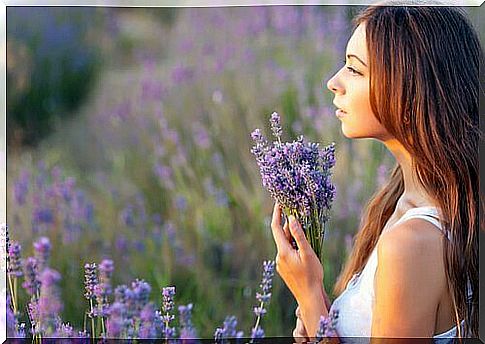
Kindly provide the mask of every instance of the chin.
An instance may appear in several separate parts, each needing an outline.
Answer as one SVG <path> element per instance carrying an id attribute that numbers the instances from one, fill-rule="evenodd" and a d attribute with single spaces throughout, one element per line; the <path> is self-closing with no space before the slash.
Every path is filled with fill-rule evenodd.
<path id="1" fill-rule="evenodd" d="M 363 134 L 365 133 L 361 133 L 351 130 L 344 125 L 342 127 L 342 132 L 345 137 L 351 139 L 367 138 L 370 136 Z"/>

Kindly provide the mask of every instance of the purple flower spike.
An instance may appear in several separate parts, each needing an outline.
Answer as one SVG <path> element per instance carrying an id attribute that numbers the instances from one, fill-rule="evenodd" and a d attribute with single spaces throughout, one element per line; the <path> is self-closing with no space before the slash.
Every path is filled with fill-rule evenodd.
<path id="1" fill-rule="evenodd" d="M 180 332 L 180 339 L 188 339 L 197 337 L 197 332 L 193 325 L 192 320 L 192 312 L 193 304 L 189 303 L 191 304 L 185 305 L 187 306 L 182 305 L 178 307 L 179 314 Z"/>
<path id="2" fill-rule="evenodd" d="M 100 263 L 98 267 L 100 280 L 101 283 L 109 283 L 111 279 L 113 271 L 114 271 L 114 264 L 112 260 L 108 259 L 103 259 L 101 263 Z"/>
<path id="3" fill-rule="evenodd" d="M 242 338 L 244 334 L 243 331 L 237 331 L 237 318 L 233 315 L 226 317 L 223 324 L 223 328 L 217 328 L 214 334 L 215 341 L 218 343 L 228 343 L 227 338 Z"/>
<path id="4" fill-rule="evenodd" d="M 40 283 L 38 275 L 37 263 L 37 259 L 33 257 L 28 257 L 24 262 L 23 266 L 24 274 L 24 281 L 21 286 L 26 290 L 28 294 L 32 296 L 36 296 L 38 291 L 40 287 Z"/>
<path id="5" fill-rule="evenodd" d="M 21 248 L 20 244 L 14 241 L 13 241 L 8 245 L 7 268 L 7 272 L 10 276 L 15 277 L 21 277 L 23 274 L 22 275 L 21 255 L 20 257 L 21 252 Z"/>
<path id="6" fill-rule="evenodd" d="M 281 121 L 279 114 L 277 112 L 273 112 L 271 115 L 270 121 L 271 125 L 271 129 L 274 136 L 279 140 L 281 139 L 282 132 Z"/>
<path id="7" fill-rule="evenodd" d="M 162 313 L 160 317 L 162 322 L 164 323 L 163 330 L 163 334 L 165 338 L 173 338 L 175 335 L 175 328 L 170 326 L 171 321 L 175 318 L 171 313 L 174 307 L 174 303 L 173 299 L 175 294 L 175 287 L 171 286 L 162 288 Z"/>
<path id="8" fill-rule="evenodd" d="M 94 263 L 90 264 L 88 263 L 84 265 L 85 273 L 85 282 L 84 280 L 85 288 L 85 296 L 88 300 L 96 298 L 95 297 L 95 287 L 97 284 L 96 268 L 96 264 Z"/>
<path id="9" fill-rule="evenodd" d="M 251 336 L 251 340 L 252 339 L 264 338 L 265 334 L 263 329 L 262 328 L 258 326 L 257 328 L 252 328 Z"/>
<path id="10" fill-rule="evenodd" d="M 316 336 L 317 342 L 320 342 L 323 338 L 336 337 L 338 336 L 336 329 L 336 325 L 338 320 L 339 314 L 338 310 L 332 310 L 327 317 L 321 316 L 319 322 L 319 326 L 317 330 Z"/>
<path id="11" fill-rule="evenodd" d="M 162 302 L 163 300 L 162 308 L 163 312 L 167 313 L 168 312 L 172 311 L 174 304 L 173 300 L 175 293 L 175 287 L 171 286 L 169 287 L 164 287 L 162 290 Z"/>
<path id="12" fill-rule="evenodd" d="M 52 269 L 46 268 L 42 273 L 40 277 L 41 286 L 40 291 L 40 296 L 38 302 L 38 312 L 41 328 L 40 330 L 47 336 L 54 334 L 59 315 L 63 308 L 63 305 L 60 299 L 60 292 L 58 284 L 61 278 L 60 274 L 56 271 Z"/>

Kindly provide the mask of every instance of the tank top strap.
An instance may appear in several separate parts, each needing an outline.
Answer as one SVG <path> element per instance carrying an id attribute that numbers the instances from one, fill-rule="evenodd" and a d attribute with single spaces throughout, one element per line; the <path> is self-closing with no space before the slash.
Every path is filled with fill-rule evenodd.
<path id="1" fill-rule="evenodd" d="M 417 218 L 425 220 L 431 223 L 441 231 L 442 233 L 446 234 L 447 239 L 450 240 L 450 236 L 448 232 L 445 233 L 442 225 L 439 219 L 439 213 L 437 208 L 432 206 L 424 206 L 422 207 L 418 207 L 409 209 L 395 224 L 395 225 L 399 223 L 413 218 Z"/>

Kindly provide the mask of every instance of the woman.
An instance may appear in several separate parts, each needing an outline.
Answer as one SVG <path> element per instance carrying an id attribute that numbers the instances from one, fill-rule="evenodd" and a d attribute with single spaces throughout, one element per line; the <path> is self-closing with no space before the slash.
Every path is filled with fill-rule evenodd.
<path id="1" fill-rule="evenodd" d="M 397 163 L 388 182 L 369 202 L 350 257 L 334 288 L 337 298 L 331 306 L 322 283 L 324 274 L 322 266 L 306 240 L 300 225 L 292 217 L 286 225 L 281 224 L 281 208 L 276 204 L 273 214 L 272 229 L 278 252 L 276 259 L 277 270 L 298 302 L 297 325 L 293 333 L 295 337 L 314 337 L 321 315 L 328 316 L 330 310 L 338 310 L 337 331 L 339 337 L 478 337 L 478 285 L 479 177 L 478 142 L 480 138 L 478 112 L 479 68 L 482 52 L 477 36 L 464 15 L 458 9 L 443 7 L 417 7 L 371 6 L 354 18 L 355 29 L 347 45 L 345 65 L 328 81 L 327 86 L 334 94 L 334 102 L 344 135 L 349 138 L 373 138 L 382 142 L 394 156 Z M 291 244 L 292 236 L 299 247 L 294 249 Z"/>

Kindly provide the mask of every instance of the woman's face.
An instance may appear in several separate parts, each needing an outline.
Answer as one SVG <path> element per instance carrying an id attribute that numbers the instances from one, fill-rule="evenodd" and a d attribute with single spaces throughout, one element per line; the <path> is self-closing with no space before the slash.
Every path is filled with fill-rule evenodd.
<path id="1" fill-rule="evenodd" d="M 337 117 L 341 120 L 343 134 L 349 138 L 375 138 L 384 141 L 390 138 L 390 136 L 386 129 L 379 123 L 371 108 L 369 98 L 369 80 L 370 80 L 365 28 L 365 24 L 360 24 L 354 32 L 347 45 L 346 58 L 346 65 L 341 68 L 327 83 L 327 87 L 335 94 L 334 100 L 334 104 L 338 109 L 336 112 Z"/>

